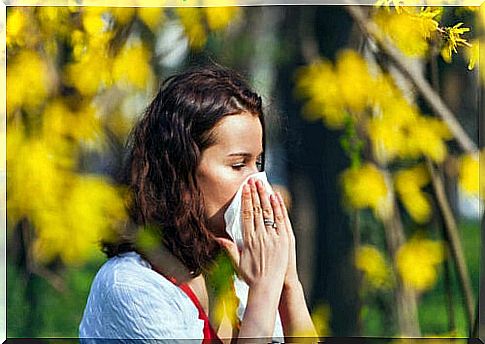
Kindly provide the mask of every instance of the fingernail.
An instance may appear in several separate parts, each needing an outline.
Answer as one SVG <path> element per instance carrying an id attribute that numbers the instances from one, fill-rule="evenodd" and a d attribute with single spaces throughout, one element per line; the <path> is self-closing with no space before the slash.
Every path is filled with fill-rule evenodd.
<path id="1" fill-rule="evenodd" d="M 258 187 L 262 187 L 263 185 L 261 180 L 257 180 L 256 183 L 256 184 Z"/>
<path id="2" fill-rule="evenodd" d="M 243 187 L 243 192 L 247 193 L 248 191 L 249 193 L 249 187 L 246 183 Z"/>
<path id="3" fill-rule="evenodd" d="M 248 181 L 249 186 L 250 185 L 253 185 L 254 183 L 254 181 L 251 177 Z"/>
<path id="4" fill-rule="evenodd" d="M 272 202 L 276 202 L 276 200 L 274 194 L 271 194 L 270 197 L 270 201 Z"/>

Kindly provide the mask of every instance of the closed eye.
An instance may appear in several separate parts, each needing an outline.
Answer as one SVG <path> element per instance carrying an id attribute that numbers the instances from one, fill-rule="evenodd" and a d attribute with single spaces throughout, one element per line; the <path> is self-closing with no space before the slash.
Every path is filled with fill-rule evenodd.
<path id="1" fill-rule="evenodd" d="M 232 165 L 233 170 L 234 169 L 239 170 L 245 166 L 245 164 L 235 164 L 237 165 Z"/>

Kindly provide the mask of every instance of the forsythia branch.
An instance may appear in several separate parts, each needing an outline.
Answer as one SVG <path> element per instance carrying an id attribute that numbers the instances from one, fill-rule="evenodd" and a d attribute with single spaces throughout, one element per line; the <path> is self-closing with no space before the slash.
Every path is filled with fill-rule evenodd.
<path id="1" fill-rule="evenodd" d="M 366 17 L 362 9 L 356 6 L 349 5 L 346 9 L 358 25 L 363 33 L 374 40 L 381 50 L 394 64 L 403 74 L 407 78 L 408 78 L 432 108 L 446 123 L 461 147 L 465 152 L 470 153 L 477 150 L 476 144 L 472 141 L 456 119 L 456 117 L 426 80 L 419 72 L 412 70 L 407 67 L 405 62 L 398 50 L 389 42 L 375 25 L 375 24 Z"/>

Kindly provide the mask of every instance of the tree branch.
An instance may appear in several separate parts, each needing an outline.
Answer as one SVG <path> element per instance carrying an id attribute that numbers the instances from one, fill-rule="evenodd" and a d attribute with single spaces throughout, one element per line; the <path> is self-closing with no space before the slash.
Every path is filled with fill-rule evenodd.
<path id="1" fill-rule="evenodd" d="M 437 115 L 439 115 L 446 124 L 463 150 L 468 153 L 476 151 L 477 147 L 460 125 L 455 116 L 423 76 L 418 72 L 408 68 L 401 54 L 381 32 L 372 21 L 367 18 L 361 8 L 349 5 L 345 7 L 365 35 L 373 40 L 381 50 L 409 81 L 413 84 Z"/>

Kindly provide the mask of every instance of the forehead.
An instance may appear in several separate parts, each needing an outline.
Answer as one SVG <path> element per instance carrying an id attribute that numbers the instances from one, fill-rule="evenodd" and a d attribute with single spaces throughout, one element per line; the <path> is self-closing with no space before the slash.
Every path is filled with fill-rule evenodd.
<path id="1" fill-rule="evenodd" d="M 213 133 L 215 140 L 214 148 L 216 148 L 227 150 L 237 149 L 255 153 L 259 153 L 262 148 L 262 144 L 263 132 L 260 120 L 257 115 L 245 114 L 232 115 L 224 117 L 217 125 L 214 129 Z"/>

